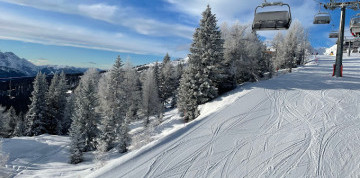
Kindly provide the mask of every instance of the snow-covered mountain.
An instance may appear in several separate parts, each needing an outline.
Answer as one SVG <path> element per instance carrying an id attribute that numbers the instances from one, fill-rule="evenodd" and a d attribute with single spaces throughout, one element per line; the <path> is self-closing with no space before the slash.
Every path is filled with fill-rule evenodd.
<path id="1" fill-rule="evenodd" d="M 0 73 L 4 73 L 5 78 L 7 74 L 8 75 L 11 76 L 15 73 L 12 71 L 18 71 L 17 74 L 19 72 L 28 76 L 36 75 L 37 70 L 38 72 L 38 67 L 27 60 L 23 58 L 19 58 L 18 56 L 11 52 L 0 52 Z"/>
<path id="2" fill-rule="evenodd" d="M 29 61 L 23 58 L 18 57 L 18 56 L 11 52 L 0 52 L 0 78 L 17 77 L 30 76 L 34 76 L 36 75 L 38 71 L 48 74 L 61 73 L 59 72 L 64 71 L 66 73 L 81 73 L 85 72 L 88 68 L 80 68 L 69 66 L 46 65 L 42 66 L 37 66 L 32 63 Z"/>

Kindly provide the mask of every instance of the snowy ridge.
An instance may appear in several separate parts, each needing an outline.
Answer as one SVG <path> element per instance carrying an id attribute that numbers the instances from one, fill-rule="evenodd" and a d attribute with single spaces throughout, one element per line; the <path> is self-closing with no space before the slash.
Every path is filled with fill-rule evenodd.
<path id="1" fill-rule="evenodd" d="M 337 45 L 335 45 L 331 47 L 326 49 L 324 55 L 330 55 L 331 52 L 333 52 L 333 55 L 336 55 L 337 49 Z"/>
<path id="2" fill-rule="evenodd" d="M 0 66 L 2 66 L 16 70 L 18 70 L 22 72 L 27 75 L 36 75 L 36 73 L 38 69 L 38 67 L 33 64 L 25 59 L 23 58 L 19 58 L 18 56 L 11 52 L 6 52 L 4 53 L 0 52 Z"/>
<path id="3" fill-rule="evenodd" d="M 23 58 L 19 58 L 18 56 L 11 52 L 3 52 L 5 53 L 0 52 L 0 78 L 15 77 L 31 76 L 35 76 L 36 75 L 38 71 L 40 71 L 47 74 L 51 74 L 60 73 L 62 70 L 66 73 L 81 73 L 85 72 L 88 68 L 81 68 L 69 66 L 61 65 L 51 65 L 37 66 L 32 63 L 29 61 Z"/>

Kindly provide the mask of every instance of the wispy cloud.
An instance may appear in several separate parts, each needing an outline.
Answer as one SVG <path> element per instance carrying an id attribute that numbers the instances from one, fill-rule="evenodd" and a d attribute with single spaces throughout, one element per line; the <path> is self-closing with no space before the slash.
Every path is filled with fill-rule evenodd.
<path id="1" fill-rule="evenodd" d="M 69 14 L 74 14 L 90 18 L 107 22 L 113 24 L 122 26 L 135 31 L 136 32 L 143 35 L 162 36 L 176 36 L 191 39 L 194 28 L 184 25 L 176 23 L 165 23 L 161 21 L 150 18 L 144 14 L 139 13 L 139 11 L 131 7 L 127 7 L 118 5 L 110 5 L 103 3 L 96 3 L 90 4 L 86 1 L 57 0 L 39 0 L 35 1 L 21 0 L 0 0 L 0 1 L 19 5 L 31 7 L 44 10 L 64 13 Z"/>
<path id="2" fill-rule="evenodd" d="M 103 50 L 141 54 L 163 54 L 173 50 L 164 44 L 151 40 L 129 36 L 119 33 L 112 33 L 101 31 L 97 31 L 77 26 L 64 24 L 53 22 L 38 21 L 30 18 L 13 14 L 7 12 L 0 16 L 0 39 L 4 39 L 15 40 L 45 44 L 65 46 L 69 46 Z"/>
<path id="3" fill-rule="evenodd" d="M 29 61 L 33 63 L 34 64 L 39 66 L 40 65 L 47 65 L 51 63 L 50 60 L 44 58 L 40 58 L 38 59 L 30 59 Z"/>
<path id="4" fill-rule="evenodd" d="M 83 4 L 79 4 L 78 6 L 79 14 L 82 14 L 90 17 L 96 19 L 111 22 L 114 17 L 115 14 L 118 9 L 116 6 L 112 6 L 100 3 L 98 4 L 89 4 L 91 5 Z"/>

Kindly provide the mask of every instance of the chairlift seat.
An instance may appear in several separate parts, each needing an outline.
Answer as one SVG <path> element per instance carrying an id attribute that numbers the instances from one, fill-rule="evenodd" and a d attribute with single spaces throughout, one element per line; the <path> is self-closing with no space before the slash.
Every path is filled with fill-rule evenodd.
<path id="1" fill-rule="evenodd" d="M 270 11 L 266 12 L 260 12 L 256 13 L 254 17 L 254 21 L 252 27 L 253 30 L 284 30 L 289 28 L 291 23 L 291 17 L 288 11 Z"/>
<path id="2" fill-rule="evenodd" d="M 338 32 L 330 32 L 329 34 L 329 38 L 338 38 L 339 34 L 338 36 Z"/>
<path id="3" fill-rule="evenodd" d="M 355 16 L 357 17 L 352 18 L 350 22 L 350 31 L 352 35 L 356 37 L 356 36 L 360 36 L 360 18 L 359 16 Z"/>
<path id="4" fill-rule="evenodd" d="M 330 24 L 330 15 L 327 13 L 320 13 L 316 15 L 315 15 L 314 19 L 313 24 Z"/>

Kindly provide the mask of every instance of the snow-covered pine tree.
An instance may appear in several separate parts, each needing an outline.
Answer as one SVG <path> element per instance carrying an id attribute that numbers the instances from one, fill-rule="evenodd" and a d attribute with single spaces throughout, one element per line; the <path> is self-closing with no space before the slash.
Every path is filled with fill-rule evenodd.
<path id="1" fill-rule="evenodd" d="M 46 132 L 50 134 L 56 134 L 57 122 L 56 114 L 58 110 L 59 106 L 58 105 L 58 96 L 56 93 L 56 89 L 58 86 L 59 80 L 59 76 L 56 72 L 53 77 L 50 84 L 48 91 L 46 94 L 46 103 L 47 107 L 46 114 L 46 118 L 44 121 Z"/>
<path id="2" fill-rule="evenodd" d="M 7 132 L 7 128 L 6 124 L 9 119 L 9 115 L 7 111 L 6 113 L 6 108 L 1 106 L 0 107 L 0 137 L 7 137 L 8 133 Z"/>
<path id="3" fill-rule="evenodd" d="M 30 99 L 31 100 L 31 104 L 29 105 L 29 109 L 26 115 L 26 129 L 25 134 L 29 136 L 39 135 L 45 133 L 46 131 L 45 125 L 46 109 L 46 103 L 45 96 L 48 87 L 46 79 L 46 75 L 39 72 L 36 77 L 33 83 L 33 87 L 32 96 Z"/>
<path id="4" fill-rule="evenodd" d="M 285 38 L 283 45 L 283 51 L 282 56 L 285 62 L 285 67 L 288 68 L 289 72 L 291 72 L 293 67 L 296 67 L 298 62 L 299 64 L 303 62 L 300 61 L 304 59 L 303 58 L 302 54 L 305 55 L 304 52 L 305 52 L 307 37 L 306 33 L 304 29 L 299 21 L 294 21 L 291 26 L 286 35 Z"/>
<path id="5" fill-rule="evenodd" d="M 236 84 L 235 81 L 234 76 L 231 72 L 231 63 L 224 59 L 224 53 L 223 49 L 224 41 L 222 38 L 221 32 L 217 26 L 217 21 L 215 15 L 216 14 L 212 14 L 209 4 L 206 9 L 202 14 L 202 18 L 200 21 L 200 26 L 196 30 L 197 35 L 194 34 L 193 44 L 190 49 L 191 54 L 189 55 L 190 60 L 200 60 L 202 67 L 206 68 L 203 73 L 208 73 L 210 79 L 214 84 L 220 94 L 230 90 L 234 88 Z"/>
<path id="6" fill-rule="evenodd" d="M 9 155 L 4 153 L 2 149 L 2 146 L 3 140 L 4 139 L 0 138 L 0 167 L 4 167 L 7 162 L 9 158 Z M 1 116 L 1 112 L 0 114 Z"/>
<path id="7" fill-rule="evenodd" d="M 171 108 L 173 108 L 177 105 L 178 95 L 180 83 L 181 77 L 183 74 L 184 72 L 183 65 L 180 61 L 180 63 L 178 63 L 175 69 L 174 74 L 175 72 L 174 77 L 174 85 L 173 100 L 172 98 L 170 105 L 171 103 Z"/>
<path id="8" fill-rule="evenodd" d="M 145 116 L 144 126 L 148 126 L 150 122 L 149 118 L 151 117 L 149 116 L 155 115 L 159 116 L 161 104 L 159 99 L 158 88 L 156 80 L 156 71 L 154 66 L 146 71 L 146 75 L 144 81 L 143 80 L 142 93 L 142 102 L 143 106 L 142 109 Z"/>
<path id="9" fill-rule="evenodd" d="M 68 161 L 72 164 L 77 164 L 83 161 L 83 153 L 86 142 L 83 133 L 82 135 L 83 126 L 76 124 L 72 124 L 71 128 L 70 129 L 70 141 L 71 139 L 70 146 L 70 161 Z"/>
<path id="10" fill-rule="evenodd" d="M 228 63 L 232 64 L 231 71 L 235 76 L 235 80 L 239 83 L 243 83 L 245 80 L 245 76 L 244 78 L 245 73 L 247 73 L 246 65 L 244 64 L 246 60 L 244 59 L 246 55 L 245 44 L 245 33 L 248 27 L 247 26 L 243 26 L 238 23 L 236 23 L 230 27 L 227 26 L 227 24 L 223 24 L 221 28 L 223 38 L 225 39 L 224 48 L 224 57 L 227 62 L 228 60 Z"/>
<path id="11" fill-rule="evenodd" d="M 162 66 L 159 79 L 159 93 L 160 101 L 164 108 L 165 102 L 166 100 L 174 95 L 174 91 L 176 86 L 176 79 L 175 72 L 174 68 L 171 63 L 169 54 L 167 53 L 164 58 L 162 64 Z"/>
<path id="12" fill-rule="evenodd" d="M 65 120 L 64 119 L 67 102 L 66 93 L 68 89 L 65 72 L 63 70 L 59 76 L 58 84 L 55 90 L 56 98 L 57 98 L 58 108 L 55 116 L 57 121 L 56 134 L 61 135 L 63 135 L 67 133 L 68 131 L 67 125 Z"/>
<path id="13" fill-rule="evenodd" d="M 123 64 L 119 55 L 112 68 L 109 72 L 108 78 L 106 80 L 106 86 L 104 94 L 99 94 L 103 96 L 101 102 L 105 104 L 101 106 L 101 111 L 103 112 L 101 122 L 100 132 L 99 137 L 99 145 L 101 145 L 101 150 L 99 151 L 105 152 L 114 147 L 114 143 L 117 137 L 121 139 L 117 140 L 119 141 L 121 145 L 124 140 L 122 140 L 122 136 L 120 131 L 124 125 L 126 112 L 127 108 L 126 107 L 127 100 L 125 91 L 123 83 L 125 78 L 125 72 L 123 68 Z M 122 150 L 118 150 L 121 152 Z"/>
<path id="14" fill-rule="evenodd" d="M 223 39 L 221 39 L 221 33 L 217 26 L 217 21 L 215 15 L 211 13 L 211 9 L 208 5 L 207 8 L 202 14 L 202 18 L 200 21 L 200 25 L 196 30 L 193 36 L 193 42 L 190 49 L 189 60 L 189 64 L 187 70 L 183 75 L 180 84 L 180 88 L 178 96 L 178 103 L 180 107 L 180 111 L 184 112 L 185 119 L 186 121 L 195 119 L 197 115 L 197 105 L 202 104 L 214 98 L 218 95 L 218 87 L 222 93 L 223 92 L 233 88 L 235 85 L 234 77 L 231 73 L 231 65 L 223 58 Z"/>
<path id="15" fill-rule="evenodd" d="M 138 112 L 141 107 L 141 90 L 140 92 L 141 87 L 141 83 L 139 77 L 139 75 L 132 65 L 129 61 L 127 61 L 124 66 L 125 76 L 123 84 L 125 91 L 126 97 L 126 107 L 124 108 L 127 108 L 126 114 L 130 121 L 139 119 L 138 118 Z"/>
<path id="16" fill-rule="evenodd" d="M 265 59 L 263 53 L 266 49 L 265 45 L 261 42 L 257 34 L 249 31 L 245 34 L 245 45 L 246 56 L 245 54 L 245 61 L 246 69 L 248 73 L 249 81 L 257 81 L 261 78 L 263 73 L 268 71 L 264 71 L 265 65 L 266 60 L 269 60 Z"/>
<path id="17" fill-rule="evenodd" d="M 99 115 L 96 109 L 99 105 L 97 92 L 97 88 L 99 77 L 99 72 L 95 69 L 89 69 L 81 78 L 79 84 L 75 90 L 75 95 L 74 112 L 72 116 L 72 122 L 70 130 L 71 148 L 71 157 L 75 157 L 77 161 L 79 152 L 84 152 L 94 150 L 96 146 L 96 138 L 99 133 L 97 127 L 99 120 Z"/>
<path id="18" fill-rule="evenodd" d="M 8 113 L 8 119 L 6 125 L 6 131 L 8 135 L 8 137 L 10 137 L 14 136 L 14 131 L 18 122 L 19 122 L 19 118 L 16 113 L 15 109 L 13 107 L 9 107 L 11 108 L 7 111 Z"/>
<path id="19" fill-rule="evenodd" d="M 133 105 L 131 105 L 127 112 L 125 117 L 119 128 L 118 133 L 119 145 L 118 143 L 117 148 L 119 152 L 120 153 L 124 153 L 128 151 L 128 147 L 130 143 L 130 137 L 128 133 L 129 131 L 129 125 L 131 118 L 133 114 L 131 107 L 133 107 Z"/>
<path id="20" fill-rule="evenodd" d="M 275 51 L 272 60 L 273 66 L 275 71 L 276 71 L 284 67 L 285 63 L 284 59 L 283 58 L 282 52 L 283 52 L 283 46 L 284 37 L 282 33 L 280 32 L 278 32 L 273 39 L 271 44 Z"/>
<path id="21" fill-rule="evenodd" d="M 198 106 L 198 102 L 197 95 L 198 89 L 196 85 L 194 85 L 194 77 L 195 79 L 194 73 L 190 72 L 189 72 L 191 65 L 184 72 L 180 81 L 180 84 L 177 97 L 177 105 L 180 112 L 180 115 L 184 117 L 185 122 L 191 121 L 192 120 L 196 118 L 199 114 L 199 112 L 197 108 Z"/>
<path id="22" fill-rule="evenodd" d="M 63 135 L 67 135 L 69 134 L 69 130 L 71 126 L 72 120 L 72 118 L 71 118 L 74 112 L 75 104 L 75 95 L 74 93 L 70 93 L 70 96 L 66 98 L 66 103 L 65 107 L 64 114 L 62 121 L 62 133 Z"/>
<path id="23" fill-rule="evenodd" d="M 25 131 L 24 119 L 24 115 L 21 111 L 18 116 L 17 114 L 17 120 L 15 128 L 13 134 L 13 136 L 23 136 Z"/>

